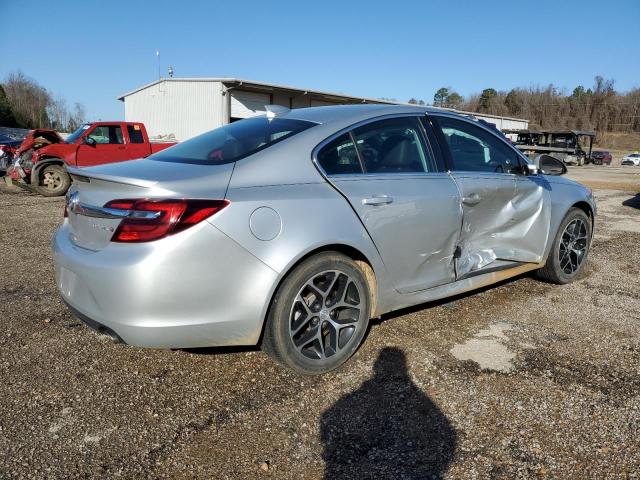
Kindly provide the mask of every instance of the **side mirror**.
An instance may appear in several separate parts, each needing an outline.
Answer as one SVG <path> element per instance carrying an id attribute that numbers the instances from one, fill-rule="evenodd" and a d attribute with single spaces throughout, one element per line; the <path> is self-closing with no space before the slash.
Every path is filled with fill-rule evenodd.
<path id="1" fill-rule="evenodd" d="M 547 175 L 554 175 L 556 176 L 565 174 L 568 171 L 566 165 L 560 160 L 554 157 L 545 154 L 541 154 L 534 159 L 534 162 L 540 172 L 541 173 Z"/>
<path id="2" fill-rule="evenodd" d="M 89 146 L 95 146 L 96 144 L 96 140 L 92 137 L 88 136 L 84 136 L 86 137 L 83 137 L 83 143 L 84 143 Z"/>
<path id="3" fill-rule="evenodd" d="M 527 176 L 532 175 L 537 175 L 539 172 L 538 168 L 535 164 L 531 164 L 527 163 L 523 164 L 522 168 L 523 174 Z"/>

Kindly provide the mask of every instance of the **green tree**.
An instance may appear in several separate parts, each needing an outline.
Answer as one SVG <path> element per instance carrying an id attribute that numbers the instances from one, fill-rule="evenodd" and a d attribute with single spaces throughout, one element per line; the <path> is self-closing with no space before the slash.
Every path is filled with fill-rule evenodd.
<path id="1" fill-rule="evenodd" d="M 509 114 L 515 116 L 520 115 L 523 113 L 525 105 L 525 96 L 524 92 L 519 89 L 514 88 L 506 95 L 505 100 L 505 106 L 507 107 Z"/>
<path id="2" fill-rule="evenodd" d="M 434 105 L 437 106 L 441 106 L 439 107 L 445 106 L 449 92 L 448 88 L 444 87 L 441 87 L 434 95 Z"/>
<path id="3" fill-rule="evenodd" d="M 575 87 L 572 94 L 572 97 L 577 98 L 579 98 L 586 94 L 584 87 L 580 85 L 576 87 Z"/>
<path id="4" fill-rule="evenodd" d="M 493 101 L 498 95 L 497 91 L 492 88 L 488 88 L 483 90 L 480 96 L 479 101 L 479 105 L 480 111 L 488 112 L 491 108 Z"/>
<path id="5" fill-rule="evenodd" d="M 0 83 L 0 126 L 9 127 L 16 127 L 18 126 L 10 104 L 8 100 L 4 88 Z"/>
<path id="6" fill-rule="evenodd" d="M 413 105 L 417 105 L 418 104 L 418 100 L 416 100 L 416 99 L 412 97 L 412 98 L 408 100 L 408 103 Z"/>
<path id="7" fill-rule="evenodd" d="M 452 108 L 457 108 L 462 104 L 464 100 L 462 96 L 456 92 L 451 92 L 447 97 L 445 103 L 447 107 Z"/>

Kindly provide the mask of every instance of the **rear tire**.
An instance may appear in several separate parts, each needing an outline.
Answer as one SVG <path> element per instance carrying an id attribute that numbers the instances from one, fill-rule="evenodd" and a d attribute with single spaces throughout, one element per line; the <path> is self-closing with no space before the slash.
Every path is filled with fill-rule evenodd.
<path id="1" fill-rule="evenodd" d="M 571 208 L 561 223 L 555 238 L 545 266 L 536 272 L 536 276 L 542 280 L 557 284 L 566 284 L 572 282 L 580 273 L 585 265 L 590 247 L 592 226 L 589 218 L 583 210 L 576 208 Z"/>
<path id="2" fill-rule="evenodd" d="M 65 169 L 59 165 L 46 165 L 38 174 L 38 184 L 36 188 L 41 195 L 49 197 L 61 196 L 65 194 L 69 188 L 71 183 L 71 179 Z"/>
<path id="3" fill-rule="evenodd" d="M 266 323 L 262 345 L 263 350 L 279 363 L 294 370 L 309 375 L 322 374 L 340 367 L 354 354 L 362 341 L 368 326 L 371 304 L 370 292 L 364 273 L 349 257 L 336 252 L 324 252 L 304 260 L 287 276 L 275 294 Z"/>

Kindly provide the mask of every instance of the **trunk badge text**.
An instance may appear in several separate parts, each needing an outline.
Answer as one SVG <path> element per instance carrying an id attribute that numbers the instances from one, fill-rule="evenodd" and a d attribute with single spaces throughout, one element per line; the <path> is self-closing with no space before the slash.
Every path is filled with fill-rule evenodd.
<path id="1" fill-rule="evenodd" d="M 108 232 L 113 233 L 115 229 L 112 227 L 107 226 L 103 225 L 98 225 L 100 224 L 93 223 L 92 225 L 91 223 L 92 228 L 99 230 L 107 231 Z"/>

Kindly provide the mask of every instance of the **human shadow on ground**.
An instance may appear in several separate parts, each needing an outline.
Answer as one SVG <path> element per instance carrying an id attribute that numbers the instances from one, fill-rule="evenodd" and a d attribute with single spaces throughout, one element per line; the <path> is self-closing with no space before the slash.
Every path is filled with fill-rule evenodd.
<path id="1" fill-rule="evenodd" d="M 404 352 L 397 348 L 384 348 L 375 363 L 373 378 L 363 383 L 357 390 L 342 397 L 322 415 L 320 423 L 326 480 L 345 479 L 384 478 L 405 479 L 442 478 L 453 458 L 456 446 L 456 433 L 449 420 L 431 400 L 413 383 L 408 371 Z"/>
<path id="2" fill-rule="evenodd" d="M 640 193 L 639 193 L 634 196 L 628 199 L 623 201 L 622 204 L 624 206 L 628 206 L 636 209 L 640 209 Z"/>

